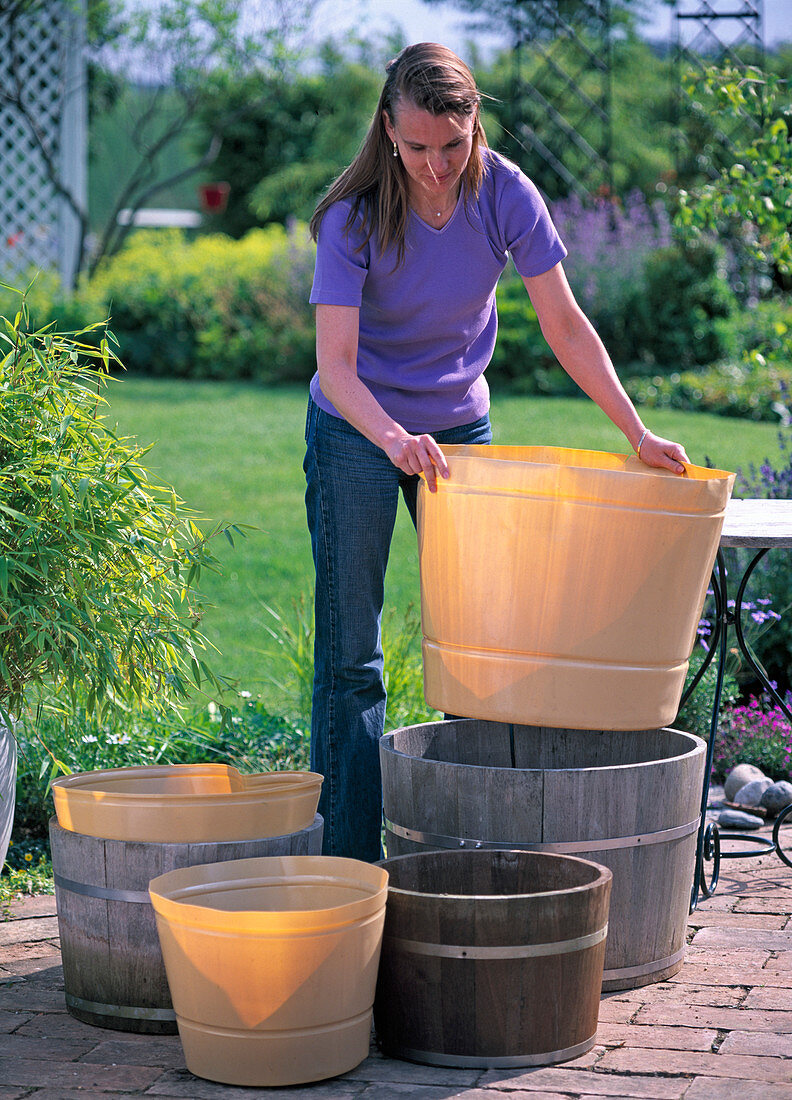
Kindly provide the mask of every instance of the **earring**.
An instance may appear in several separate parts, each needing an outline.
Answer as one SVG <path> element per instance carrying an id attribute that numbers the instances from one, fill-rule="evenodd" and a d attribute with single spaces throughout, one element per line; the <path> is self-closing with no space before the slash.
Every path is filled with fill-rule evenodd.
<path id="1" fill-rule="evenodd" d="M 394 158 L 398 158 L 398 149 L 397 144 L 394 140 L 393 143 L 393 154 Z"/>

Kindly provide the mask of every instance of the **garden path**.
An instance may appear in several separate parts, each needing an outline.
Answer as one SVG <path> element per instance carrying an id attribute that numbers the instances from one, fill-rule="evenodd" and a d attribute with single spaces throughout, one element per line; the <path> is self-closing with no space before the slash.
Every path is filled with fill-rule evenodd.
<path id="1" fill-rule="evenodd" d="M 202 1081 L 186 1071 L 178 1037 L 145 1037 L 98 1029 L 74 1020 L 65 1010 L 54 897 L 38 896 L 13 904 L 9 920 L 0 923 L 0 1100 L 95 1100 L 112 1096 L 212 1100 L 251 1100 L 259 1095 L 274 1100 L 387 1100 L 408 1096 L 420 1100 L 595 1100 L 684 1100 L 792 1100 L 792 872 L 774 854 L 723 863 L 717 894 L 701 903 L 689 921 L 689 951 L 683 968 L 671 981 L 603 996 L 597 1045 L 583 1057 L 556 1067 L 501 1071 L 435 1069 L 381 1057 L 375 1049 L 357 1069 L 333 1081 L 287 1089 L 243 1089 Z"/>

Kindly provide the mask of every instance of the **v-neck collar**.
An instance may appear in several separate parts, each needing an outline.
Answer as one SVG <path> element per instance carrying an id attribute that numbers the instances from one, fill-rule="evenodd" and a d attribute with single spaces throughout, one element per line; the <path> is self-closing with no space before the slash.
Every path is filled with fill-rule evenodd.
<path id="1" fill-rule="evenodd" d="M 460 188 L 456 203 L 448 220 L 444 225 L 437 227 L 426 221 L 410 206 L 410 212 L 418 223 L 433 234 L 438 235 L 442 234 L 454 221 L 457 216 L 463 196 L 463 188 Z"/>

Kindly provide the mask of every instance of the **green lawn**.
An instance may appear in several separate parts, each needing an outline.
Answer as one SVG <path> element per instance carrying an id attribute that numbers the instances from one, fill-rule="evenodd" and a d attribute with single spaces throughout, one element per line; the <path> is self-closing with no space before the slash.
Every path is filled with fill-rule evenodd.
<path id="1" fill-rule="evenodd" d="M 243 384 L 180 382 L 126 377 L 111 385 L 109 419 L 124 435 L 135 436 L 141 444 L 156 443 L 146 463 L 159 478 L 173 485 L 186 502 L 211 520 L 228 520 L 258 528 L 232 550 L 224 541 L 216 547 L 225 567 L 221 577 L 207 575 L 202 586 L 213 606 L 204 622 L 205 632 L 223 653 L 216 667 L 240 680 L 242 688 L 269 695 L 265 604 L 286 610 L 313 583 L 310 547 L 304 516 L 302 458 L 306 393 L 301 389 L 268 390 Z M 496 443 L 545 444 L 625 451 L 625 440 L 594 404 L 583 400 L 495 396 L 492 414 Z M 776 426 L 705 415 L 665 411 L 648 411 L 644 419 L 655 431 L 684 442 L 692 461 L 733 469 L 777 455 Z M 389 572 L 386 605 L 402 610 L 418 599 L 418 573 L 414 534 L 405 510 L 401 510 Z"/>

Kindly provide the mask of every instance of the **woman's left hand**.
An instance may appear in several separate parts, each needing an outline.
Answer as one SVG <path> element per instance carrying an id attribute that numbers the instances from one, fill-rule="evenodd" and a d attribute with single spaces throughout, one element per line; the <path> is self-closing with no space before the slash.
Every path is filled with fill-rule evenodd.
<path id="1" fill-rule="evenodd" d="M 640 445 L 639 459 L 650 467 L 665 468 L 680 475 L 685 472 L 682 463 L 691 463 L 682 445 L 647 431 Z"/>

